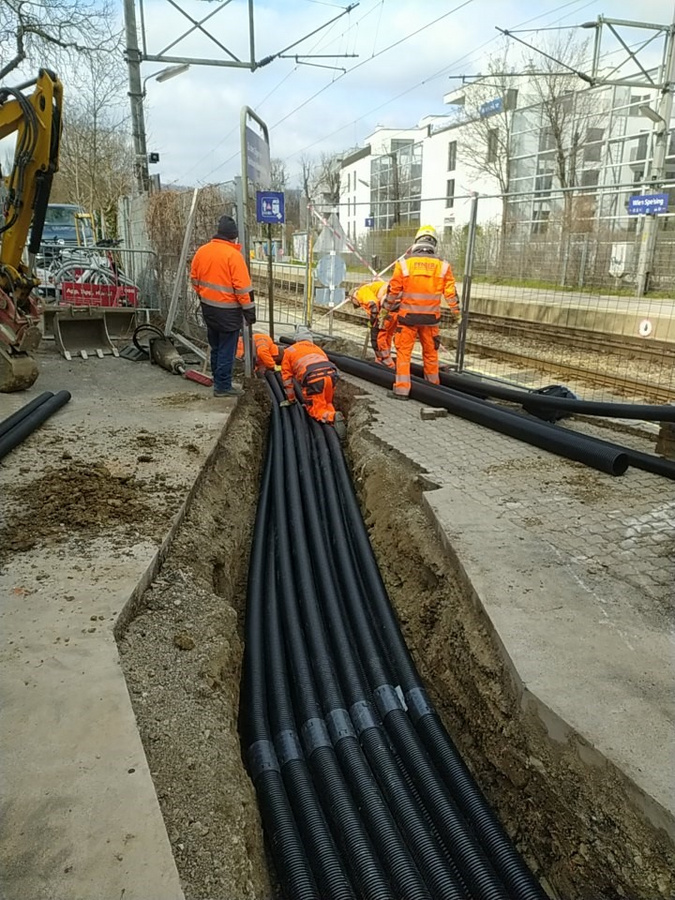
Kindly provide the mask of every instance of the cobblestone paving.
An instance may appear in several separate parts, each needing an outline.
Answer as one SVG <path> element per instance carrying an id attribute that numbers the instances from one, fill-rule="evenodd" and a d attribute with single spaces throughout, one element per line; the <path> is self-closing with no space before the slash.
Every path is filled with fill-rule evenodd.
<path id="1" fill-rule="evenodd" d="M 349 379 L 367 393 L 374 418 L 371 428 L 378 438 L 422 467 L 434 484 L 461 489 L 472 503 L 485 507 L 485 515 L 536 533 L 588 579 L 611 577 L 627 587 L 625 593 L 634 608 L 653 621 L 673 620 L 673 600 L 675 596 L 675 482 L 631 467 L 623 476 L 613 477 L 481 427 L 454 416 L 427 421 L 420 419 L 421 405 L 413 401 L 403 403 L 388 396 L 384 390 L 357 379 Z M 652 453 L 655 441 L 631 434 L 616 433 L 582 422 L 575 422 L 574 429 Z"/>

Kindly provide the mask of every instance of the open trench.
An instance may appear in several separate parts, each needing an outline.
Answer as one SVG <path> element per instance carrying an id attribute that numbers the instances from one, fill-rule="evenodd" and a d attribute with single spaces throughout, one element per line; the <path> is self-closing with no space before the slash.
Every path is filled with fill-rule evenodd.
<path id="1" fill-rule="evenodd" d="M 347 454 L 378 563 L 409 647 L 436 708 L 516 846 L 551 896 L 572 900 L 612 900 L 623 897 L 645 900 L 670 896 L 673 886 L 669 846 L 628 803 L 620 775 L 609 766 L 601 771 L 584 765 L 574 749 L 553 745 L 538 722 L 519 709 L 516 692 L 484 620 L 478 601 L 426 515 L 422 493 L 431 487 L 409 461 L 380 445 L 370 432 L 368 404 L 355 398 L 353 388 L 342 382 L 338 400 L 349 419 Z M 118 638 L 122 664 L 187 900 L 267 900 L 282 896 L 265 844 L 253 788 L 242 761 L 239 721 L 247 572 L 269 416 L 269 400 L 262 384 L 257 384 L 237 405 L 157 578 L 143 596 L 136 615 Z"/>

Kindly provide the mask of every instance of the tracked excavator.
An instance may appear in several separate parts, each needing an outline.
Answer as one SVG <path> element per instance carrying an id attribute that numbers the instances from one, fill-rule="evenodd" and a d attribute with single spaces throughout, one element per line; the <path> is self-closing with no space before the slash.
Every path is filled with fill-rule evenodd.
<path id="1" fill-rule="evenodd" d="M 4 179 L 0 172 L 0 196 L 4 195 L 0 222 L 0 392 L 24 391 L 34 383 L 38 375 L 38 366 L 34 355 L 41 341 L 39 299 L 33 292 L 40 282 L 35 273 L 35 258 L 39 249 L 54 174 L 57 170 L 62 120 L 62 85 L 55 73 L 41 68 L 36 78 L 15 87 L 0 86 L 0 139 L 16 133 L 16 146 L 12 170 Z"/>

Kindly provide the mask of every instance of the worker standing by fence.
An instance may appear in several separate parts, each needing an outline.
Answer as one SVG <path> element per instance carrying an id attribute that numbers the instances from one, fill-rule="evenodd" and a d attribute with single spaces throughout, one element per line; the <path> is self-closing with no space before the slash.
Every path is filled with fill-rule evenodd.
<path id="1" fill-rule="evenodd" d="M 386 295 L 388 282 L 382 280 L 362 284 L 354 290 L 350 298 L 354 307 L 363 309 L 368 316 L 371 342 L 377 361 L 389 368 L 395 368 L 391 356 L 391 345 L 396 330 L 397 318 L 395 313 L 382 311 L 382 303 Z"/>
<path id="2" fill-rule="evenodd" d="M 214 382 L 214 397 L 226 397 L 241 395 L 242 391 L 232 385 L 232 373 L 238 338 L 244 319 L 250 326 L 256 322 L 251 280 L 248 268 L 241 252 L 241 245 L 237 243 L 238 229 L 234 218 L 224 215 L 219 219 L 217 232 L 212 240 L 198 248 L 192 261 L 191 272 L 192 284 L 200 299 L 203 318 L 206 326 L 211 355 L 211 366 Z"/>
<path id="3" fill-rule="evenodd" d="M 436 250 L 438 241 L 435 229 L 431 226 L 423 226 L 417 232 L 414 243 L 409 253 L 397 260 L 383 305 L 388 312 L 398 314 L 398 321 L 394 340 L 396 349 L 396 376 L 392 395 L 399 399 L 407 400 L 411 389 L 410 363 L 415 342 L 419 339 L 422 349 L 424 373 L 425 379 L 434 384 L 439 384 L 439 370 L 438 351 L 440 343 L 439 323 L 441 302 L 445 297 L 452 315 L 458 318 L 460 314 L 455 282 L 450 263 L 437 257 Z"/>

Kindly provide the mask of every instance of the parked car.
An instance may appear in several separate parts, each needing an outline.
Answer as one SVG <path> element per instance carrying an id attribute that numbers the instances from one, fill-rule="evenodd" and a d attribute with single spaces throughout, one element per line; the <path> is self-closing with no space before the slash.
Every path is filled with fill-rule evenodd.
<path id="1" fill-rule="evenodd" d="M 49 246 L 58 247 L 93 246 L 95 239 L 92 218 L 82 207 L 74 204 L 48 204 L 42 236 L 43 251 Z"/>

